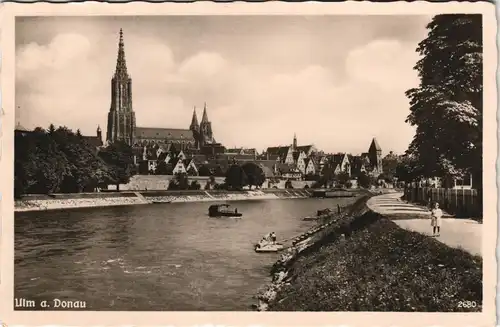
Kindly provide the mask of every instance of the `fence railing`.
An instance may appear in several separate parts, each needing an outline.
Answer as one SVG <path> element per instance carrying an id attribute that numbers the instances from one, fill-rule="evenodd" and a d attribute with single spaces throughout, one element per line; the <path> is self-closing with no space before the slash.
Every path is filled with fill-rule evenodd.
<path id="1" fill-rule="evenodd" d="M 428 205 L 431 203 L 438 202 L 445 211 L 458 217 L 481 218 L 482 216 L 482 204 L 478 196 L 478 193 L 476 189 L 457 189 L 435 188 L 430 188 L 424 187 L 420 188 L 408 187 L 404 189 L 404 199 L 407 201 L 417 203 L 424 205 Z"/>

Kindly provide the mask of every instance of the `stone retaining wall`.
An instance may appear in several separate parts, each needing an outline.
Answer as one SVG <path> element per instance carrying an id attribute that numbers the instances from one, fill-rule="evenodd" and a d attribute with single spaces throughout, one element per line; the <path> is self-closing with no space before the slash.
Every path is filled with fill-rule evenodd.
<path id="1" fill-rule="evenodd" d="M 168 175 L 136 175 L 131 178 L 129 183 L 125 184 L 120 184 L 120 190 L 142 191 L 145 190 L 167 190 L 170 182 L 176 176 Z M 204 189 L 206 184 L 210 178 L 203 176 L 188 176 L 188 182 L 197 181 L 200 185 L 202 190 Z M 263 183 L 263 188 L 272 188 L 285 189 L 286 180 L 281 180 L 277 183 L 270 183 L 268 179 Z M 314 182 L 312 181 L 292 181 L 292 187 L 295 189 L 303 189 L 307 184 L 310 188 Z M 224 183 L 226 177 L 215 177 L 215 181 L 218 185 Z M 110 190 L 116 190 L 116 185 L 111 185 L 107 188 Z"/>
<path id="2" fill-rule="evenodd" d="M 307 190 L 284 190 L 270 189 L 268 190 L 236 191 L 213 190 L 209 191 L 198 190 L 192 191 L 158 191 L 136 192 L 128 192 L 112 193 L 108 192 L 55 195 L 41 195 L 43 196 L 29 195 L 25 196 L 21 199 L 15 201 L 15 211 L 33 211 L 92 207 L 119 206 L 125 205 L 148 204 L 155 202 L 174 202 L 178 203 L 187 202 L 223 201 L 240 200 L 286 199 L 309 198 L 311 193 Z"/>
<path id="3" fill-rule="evenodd" d="M 275 300 L 279 290 L 284 286 L 290 282 L 290 269 L 293 263 L 297 258 L 299 254 L 316 246 L 321 246 L 322 241 L 336 230 L 339 238 L 345 238 L 343 231 L 348 229 L 343 224 L 348 224 L 348 220 L 352 221 L 361 216 L 369 210 L 366 203 L 370 196 L 362 196 L 352 205 L 346 209 L 340 214 L 335 213 L 330 215 L 329 221 L 311 229 L 292 240 L 293 245 L 285 250 L 277 261 L 273 266 L 271 270 L 272 282 L 264 287 L 257 295 L 258 303 L 252 307 L 258 311 L 267 311 L 271 302 Z"/>

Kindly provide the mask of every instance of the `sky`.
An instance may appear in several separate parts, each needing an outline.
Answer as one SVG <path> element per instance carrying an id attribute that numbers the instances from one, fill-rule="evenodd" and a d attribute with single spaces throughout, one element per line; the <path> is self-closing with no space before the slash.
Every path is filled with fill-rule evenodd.
<path id="1" fill-rule="evenodd" d="M 200 120 L 205 101 L 216 140 L 228 147 L 254 147 L 261 150 L 269 146 L 290 145 L 296 132 L 299 145 L 312 144 L 325 152 L 366 153 L 373 137 L 377 138 L 385 155 L 389 152 L 404 153 L 414 134 L 414 128 L 405 122 L 409 109 L 409 102 L 403 92 L 418 85 L 418 74 L 413 68 L 419 58 L 415 48 L 427 35 L 426 26 L 432 17 L 424 16 L 326 16 L 204 16 L 106 17 L 24 17 L 16 19 L 16 121 L 26 128 L 47 127 L 51 123 L 81 130 L 83 135 L 95 135 L 98 124 L 105 131 L 111 99 L 111 80 L 116 64 L 119 29 L 123 27 L 127 65 L 133 82 L 133 106 L 139 127 L 188 128 L 195 105 Z"/>

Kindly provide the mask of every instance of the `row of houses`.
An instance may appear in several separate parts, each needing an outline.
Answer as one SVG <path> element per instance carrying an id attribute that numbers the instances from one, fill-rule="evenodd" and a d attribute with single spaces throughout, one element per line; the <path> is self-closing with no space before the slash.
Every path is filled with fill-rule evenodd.
<path id="1" fill-rule="evenodd" d="M 190 152 L 186 149 L 176 149 L 175 144 L 155 144 L 136 150 L 135 160 L 141 174 L 169 174 L 186 173 L 190 175 L 213 176 L 224 176 L 229 166 L 235 163 L 241 164 L 252 162 L 260 166 L 268 178 L 275 177 L 298 180 L 313 176 L 320 176 L 324 174 L 327 167 L 334 174 L 346 173 L 350 176 L 355 176 L 361 173 L 380 174 L 382 170 L 381 163 L 381 150 L 376 139 L 373 139 L 368 152 L 356 157 L 347 153 L 328 154 L 317 150 L 313 145 L 297 146 L 297 140 L 295 135 L 294 140 L 290 146 L 269 147 L 261 155 L 254 149 L 237 148 L 207 155 L 199 152 Z"/>

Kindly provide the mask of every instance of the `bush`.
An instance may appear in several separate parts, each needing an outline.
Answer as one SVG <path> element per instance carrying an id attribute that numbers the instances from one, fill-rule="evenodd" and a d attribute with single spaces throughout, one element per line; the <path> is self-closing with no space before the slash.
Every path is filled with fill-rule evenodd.
<path id="1" fill-rule="evenodd" d="M 214 186 L 214 190 L 225 190 L 227 189 L 227 185 L 224 183 L 220 184 L 215 184 Z"/>
<path id="2" fill-rule="evenodd" d="M 316 188 L 314 189 L 319 188 L 323 187 L 322 186 L 322 183 L 318 182 L 314 182 L 311 186 L 311 188 Z"/>
<path id="3" fill-rule="evenodd" d="M 200 190 L 201 188 L 201 186 L 198 181 L 194 180 L 194 182 L 193 180 L 189 186 L 189 189 L 192 190 Z"/>
<path id="4" fill-rule="evenodd" d="M 305 177 L 305 180 L 308 181 L 318 181 L 320 180 L 320 176 L 318 175 L 311 174 L 307 174 Z"/>

